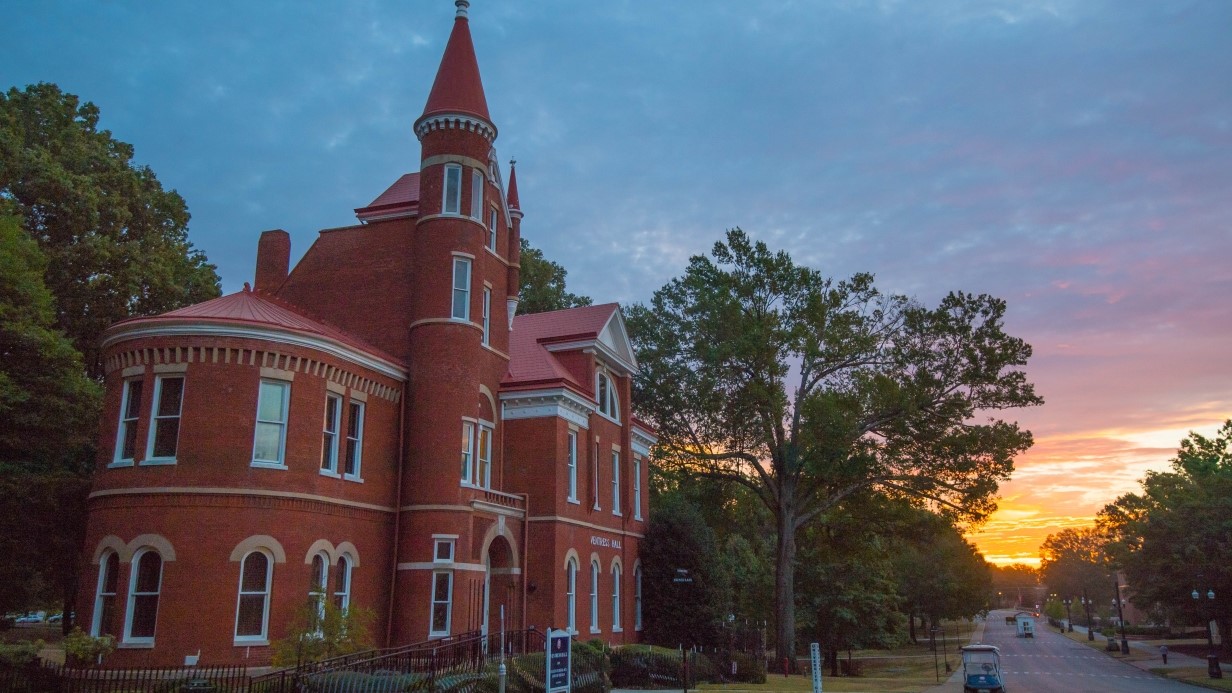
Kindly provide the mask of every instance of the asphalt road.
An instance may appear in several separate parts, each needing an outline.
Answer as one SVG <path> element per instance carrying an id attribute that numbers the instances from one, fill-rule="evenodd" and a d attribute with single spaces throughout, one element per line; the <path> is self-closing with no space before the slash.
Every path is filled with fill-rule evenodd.
<path id="1" fill-rule="evenodd" d="M 989 614 L 981 642 L 998 646 L 1001 652 L 1001 662 L 1007 693 L 1193 693 L 1194 687 L 1159 677 L 1108 656 L 1083 644 L 1071 641 L 1047 626 L 1045 622 L 1037 623 L 1036 637 L 1029 639 L 1016 637 L 1016 628 L 1005 623 L 1005 616 L 1015 612 L 995 611 Z"/>

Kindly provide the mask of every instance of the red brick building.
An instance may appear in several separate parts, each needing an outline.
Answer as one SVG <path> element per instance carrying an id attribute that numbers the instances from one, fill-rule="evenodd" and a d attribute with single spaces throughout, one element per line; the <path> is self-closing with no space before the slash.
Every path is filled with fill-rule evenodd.
<path id="1" fill-rule="evenodd" d="M 402 177 L 357 214 L 355 226 L 324 230 L 292 270 L 288 233 L 273 230 L 260 235 L 252 288 L 158 316 L 118 322 L 105 333 L 106 391 L 100 459 L 90 500 L 79 613 L 87 631 L 114 634 L 120 646 L 107 663 L 116 666 L 175 664 L 199 652 L 201 663 L 268 663 L 271 642 L 285 635 L 296 610 L 326 601 L 373 610 L 378 644 L 398 645 L 474 630 L 497 630 L 502 606 L 508 627 L 572 627 L 583 638 L 635 642 L 640 625 L 639 541 L 647 512 L 647 456 L 655 437 L 630 415 L 630 378 L 637 368 L 618 305 L 610 304 L 512 318 L 518 303 L 520 211 L 513 169 L 505 187 L 493 144 L 498 132 L 489 115 L 468 25 L 466 0 L 459 0 L 457 17 L 423 113 L 413 125 L 422 147 L 419 169 Z"/>

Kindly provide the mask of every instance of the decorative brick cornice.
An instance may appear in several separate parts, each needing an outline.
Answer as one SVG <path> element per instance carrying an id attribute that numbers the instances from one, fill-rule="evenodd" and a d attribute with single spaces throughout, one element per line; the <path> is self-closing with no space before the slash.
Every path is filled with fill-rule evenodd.
<path id="1" fill-rule="evenodd" d="M 350 370 L 315 359 L 265 349 L 236 347 L 221 347 L 174 346 L 170 347 L 147 347 L 111 352 L 104 361 L 105 373 L 149 365 L 207 363 L 254 368 L 274 368 L 293 373 L 302 372 L 396 403 L 401 398 L 401 389 L 388 386 Z"/>
<path id="2" fill-rule="evenodd" d="M 143 487 L 139 488 L 107 489 L 94 491 L 88 496 L 91 509 L 116 508 L 129 508 L 148 504 L 165 505 L 169 497 L 176 496 L 175 505 L 178 509 L 196 507 L 211 507 L 241 509 L 253 508 L 326 514 L 370 521 L 379 518 L 381 522 L 391 517 L 397 511 L 392 507 L 309 494 L 249 489 L 210 487 Z"/>

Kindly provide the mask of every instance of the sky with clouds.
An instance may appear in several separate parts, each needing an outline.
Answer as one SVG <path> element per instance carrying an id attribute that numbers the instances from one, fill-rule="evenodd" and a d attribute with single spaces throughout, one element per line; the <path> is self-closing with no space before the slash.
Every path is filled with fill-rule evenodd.
<path id="1" fill-rule="evenodd" d="M 1187 430 L 1213 432 L 1232 412 L 1232 4 L 1223 0 L 833 0 L 525 1 L 473 0 L 471 26 L 502 159 L 517 158 L 524 236 L 569 270 L 570 289 L 601 300 L 642 301 L 735 225 L 834 277 L 871 270 L 882 287 L 932 303 L 954 288 L 1006 298 L 1009 329 L 1036 347 L 1028 371 L 1046 405 L 1011 415 L 1035 433 L 1037 442 L 1003 490 L 1002 508 L 974 539 L 993 561 L 1032 560 L 1046 534 L 1089 519 L 1150 469 L 1164 469 Z M 0 88 L 49 81 L 100 106 L 103 123 L 189 203 L 191 240 L 217 265 L 228 293 L 251 279 L 259 231 L 286 228 L 298 258 L 321 229 L 355 223 L 353 209 L 371 201 L 401 174 L 418 168 L 419 149 L 410 127 L 422 109 L 454 17 L 449 0 L 140 2 L 50 0 L 11 5 L 0 28 Z"/>

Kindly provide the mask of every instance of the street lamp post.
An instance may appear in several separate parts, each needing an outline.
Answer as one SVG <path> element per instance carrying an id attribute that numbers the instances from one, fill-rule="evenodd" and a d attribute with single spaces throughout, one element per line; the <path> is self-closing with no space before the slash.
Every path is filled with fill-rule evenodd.
<path id="1" fill-rule="evenodd" d="M 1121 598 L 1119 581 L 1114 573 L 1114 593 L 1113 604 L 1117 607 L 1118 619 L 1120 621 L 1121 639 L 1121 643 L 1120 650 L 1122 654 L 1129 655 L 1129 648 L 1126 635 L 1123 611 L 1123 599 Z"/>
<path id="2" fill-rule="evenodd" d="M 1213 679 L 1223 678 L 1220 666 L 1218 653 L 1215 650 L 1210 621 L 1213 619 L 1205 618 L 1205 628 L 1208 640 L 1208 676 Z M 1204 612 L 1200 598 L 1201 596 L 1198 590 L 1194 589 L 1190 595 L 1198 606 L 1200 614 Z M 1208 589 L 1206 596 L 1212 607 L 1215 597 L 1215 593 L 1213 589 Z"/>
<path id="3" fill-rule="evenodd" d="M 1087 598 L 1085 590 L 1081 599 L 1081 603 L 1084 608 L 1086 616 L 1086 622 L 1088 641 L 1094 641 L 1093 627 L 1091 613 L 1092 601 Z"/>
<path id="4" fill-rule="evenodd" d="M 1067 632 L 1073 632 L 1071 609 L 1073 598 L 1068 597 L 1062 600 L 1064 605 L 1065 605 L 1067 618 L 1066 620 Z"/>

